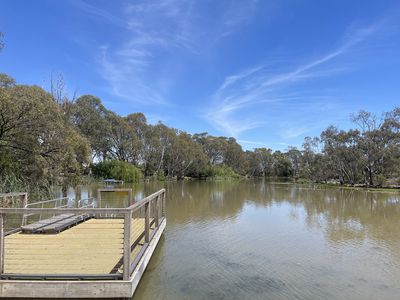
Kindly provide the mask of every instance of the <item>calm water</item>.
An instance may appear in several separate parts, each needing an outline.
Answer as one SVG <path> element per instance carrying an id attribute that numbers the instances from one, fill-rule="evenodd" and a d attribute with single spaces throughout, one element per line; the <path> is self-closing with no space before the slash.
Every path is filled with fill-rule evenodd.
<path id="1" fill-rule="evenodd" d="M 269 183 L 261 181 L 221 182 L 194 182 L 167 183 L 167 227 L 133 299 L 313 299 L 400 299 L 400 195 L 392 193 L 355 191 L 346 189 L 316 189 L 290 184 Z M 161 185 L 134 186 L 137 199 L 158 189 Z"/>

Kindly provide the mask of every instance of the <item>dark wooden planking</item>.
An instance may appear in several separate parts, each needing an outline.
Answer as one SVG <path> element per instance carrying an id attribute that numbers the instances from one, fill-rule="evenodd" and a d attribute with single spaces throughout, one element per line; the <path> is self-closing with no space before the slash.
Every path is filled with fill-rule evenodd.
<path id="1" fill-rule="evenodd" d="M 76 215 L 69 218 L 64 219 L 57 222 L 41 228 L 37 232 L 44 233 L 56 233 L 60 232 L 77 224 L 89 218 L 90 216 L 86 214 L 82 215 Z"/>
<path id="2" fill-rule="evenodd" d="M 62 214 L 60 215 L 54 216 L 48 219 L 42 220 L 39 221 L 28 225 L 25 225 L 21 227 L 21 231 L 24 233 L 33 233 L 38 230 L 44 227 L 61 221 L 72 217 L 75 215 L 73 214 Z"/>

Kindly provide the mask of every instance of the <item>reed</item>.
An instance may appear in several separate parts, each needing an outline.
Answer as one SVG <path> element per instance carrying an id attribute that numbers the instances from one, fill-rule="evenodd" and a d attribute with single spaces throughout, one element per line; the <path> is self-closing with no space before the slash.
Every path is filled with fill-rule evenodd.
<path id="1" fill-rule="evenodd" d="M 22 177 L 14 175 L 2 175 L 0 178 L 0 193 L 25 192 L 27 192 L 31 201 L 34 200 L 46 199 L 51 198 L 52 193 L 49 185 L 45 183 L 33 182 Z M 0 207 L 17 207 L 21 205 L 21 199 L 16 198 L 14 199 L 0 200 Z"/>

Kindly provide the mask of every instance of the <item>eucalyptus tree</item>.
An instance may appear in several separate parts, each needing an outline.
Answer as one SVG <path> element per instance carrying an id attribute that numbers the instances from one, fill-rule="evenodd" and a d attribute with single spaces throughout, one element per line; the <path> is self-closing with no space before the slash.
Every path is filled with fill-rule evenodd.
<path id="1" fill-rule="evenodd" d="M 134 129 L 127 120 L 127 117 L 122 117 L 114 113 L 108 113 L 107 120 L 111 128 L 108 141 L 109 143 L 108 156 L 114 159 L 131 163 L 135 163 L 136 159 L 136 155 L 139 142 Z"/>
<path id="2" fill-rule="evenodd" d="M 362 158 L 360 161 L 363 165 L 364 176 L 366 184 L 372 186 L 374 185 L 375 176 L 383 173 L 383 162 L 384 150 L 386 146 L 386 140 L 385 133 L 382 129 L 383 121 L 379 120 L 376 115 L 365 111 L 361 111 L 357 114 L 352 116 L 352 121 L 358 125 L 361 131 L 361 135 L 358 144 L 360 150 L 362 154 Z"/>
<path id="3" fill-rule="evenodd" d="M 287 154 L 280 151 L 274 151 L 272 155 L 273 159 L 273 163 L 272 167 L 273 171 L 273 175 L 279 177 L 289 177 L 292 175 L 291 172 L 291 164 Z"/>
<path id="4" fill-rule="evenodd" d="M 0 88 L 0 155 L 3 166 L 5 162 L 11 172 L 34 180 L 44 178 L 55 182 L 62 178 L 73 180 L 82 173 L 84 168 L 88 167 L 90 147 L 86 139 L 77 132 L 70 123 L 66 121 L 58 104 L 54 102 L 50 94 L 36 86 L 17 85 L 13 86 Z"/>
<path id="5" fill-rule="evenodd" d="M 91 95 L 85 95 L 78 98 L 73 104 L 71 120 L 73 125 L 78 128 L 81 133 L 89 140 L 92 150 L 92 159 L 101 160 L 106 159 L 111 147 L 111 125 L 109 115 L 110 117 L 111 112 L 105 108 L 100 99 Z"/>
<path id="6" fill-rule="evenodd" d="M 300 150 L 299 150 L 295 147 L 289 147 L 287 152 L 287 156 L 290 162 L 291 166 L 291 175 L 296 178 L 297 176 L 298 178 L 299 174 L 301 168 L 302 158 L 302 154 Z"/>
<path id="7" fill-rule="evenodd" d="M 257 148 L 255 149 L 254 150 L 255 158 L 257 162 L 257 172 L 259 176 L 272 176 L 273 174 L 273 153 L 271 149 L 263 148 Z"/>
<path id="8" fill-rule="evenodd" d="M 335 171 L 335 178 L 331 179 L 338 179 L 340 183 L 348 183 L 353 184 L 357 183 L 360 176 L 360 164 L 361 154 L 359 150 L 360 132 L 356 130 L 351 130 L 347 131 L 339 130 L 333 126 L 331 126 L 321 133 L 321 140 L 324 144 L 324 153 L 329 160 L 331 165 Z"/>
<path id="9" fill-rule="evenodd" d="M 226 147 L 226 138 L 224 137 L 216 137 L 208 135 L 208 133 L 202 133 L 198 134 L 193 134 L 193 139 L 202 146 L 203 150 L 208 157 L 209 158 L 209 162 L 211 165 L 215 165 L 220 164 L 224 162 L 224 154 Z"/>
<path id="10" fill-rule="evenodd" d="M 16 85 L 16 83 L 15 79 L 4 73 L 0 73 L 0 88 L 6 88 L 11 87 Z"/>

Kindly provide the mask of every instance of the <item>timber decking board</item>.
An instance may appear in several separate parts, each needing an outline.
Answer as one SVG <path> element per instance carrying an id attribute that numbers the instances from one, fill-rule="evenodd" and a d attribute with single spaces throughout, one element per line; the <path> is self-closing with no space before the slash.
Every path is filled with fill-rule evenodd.
<path id="1" fill-rule="evenodd" d="M 22 232 L 26 233 L 30 233 L 35 231 L 38 229 L 43 227 L 60 221 L 64 219 L 69 218 L 75 216 L 72 214 L 63 214 L 55 216 L 54 216 L 50 218 L 43 220 L 27 225 L 22 226 L 21 228 Z"/>
<path id="2" fill-rule="evenodd" d="M 4 254 L 4 273 L 13 274 L 21 273 L 34 275 L 49 274 L 79 274 L 86 275 L 109 274 L 120 260 L 123 255 L 123 219 L 90 219 L 66 230 L 56 234 L 32 234 L 16 233 L 5 237 Z M 144 231 L 144 219 L 140 218 L 132 219 L 131 242 L 135 241 Z M 133 251 L 132 256 L 136 256 L 142 247 L 138 244 Z"/>
<path id="3" fill-rule="evenodd" d="M 32 224 L 26 225 L 21 227 L 22 233 L 41 234 L 48 234 L 57 233 L 62 231 L 70 227 L 74 226 L 83 221 L 89 218 L 90 216 L 86 214 L 79 215 L 69 214 L 64 214 L 55 216 L 48 219 L 42 220 Z"/>

